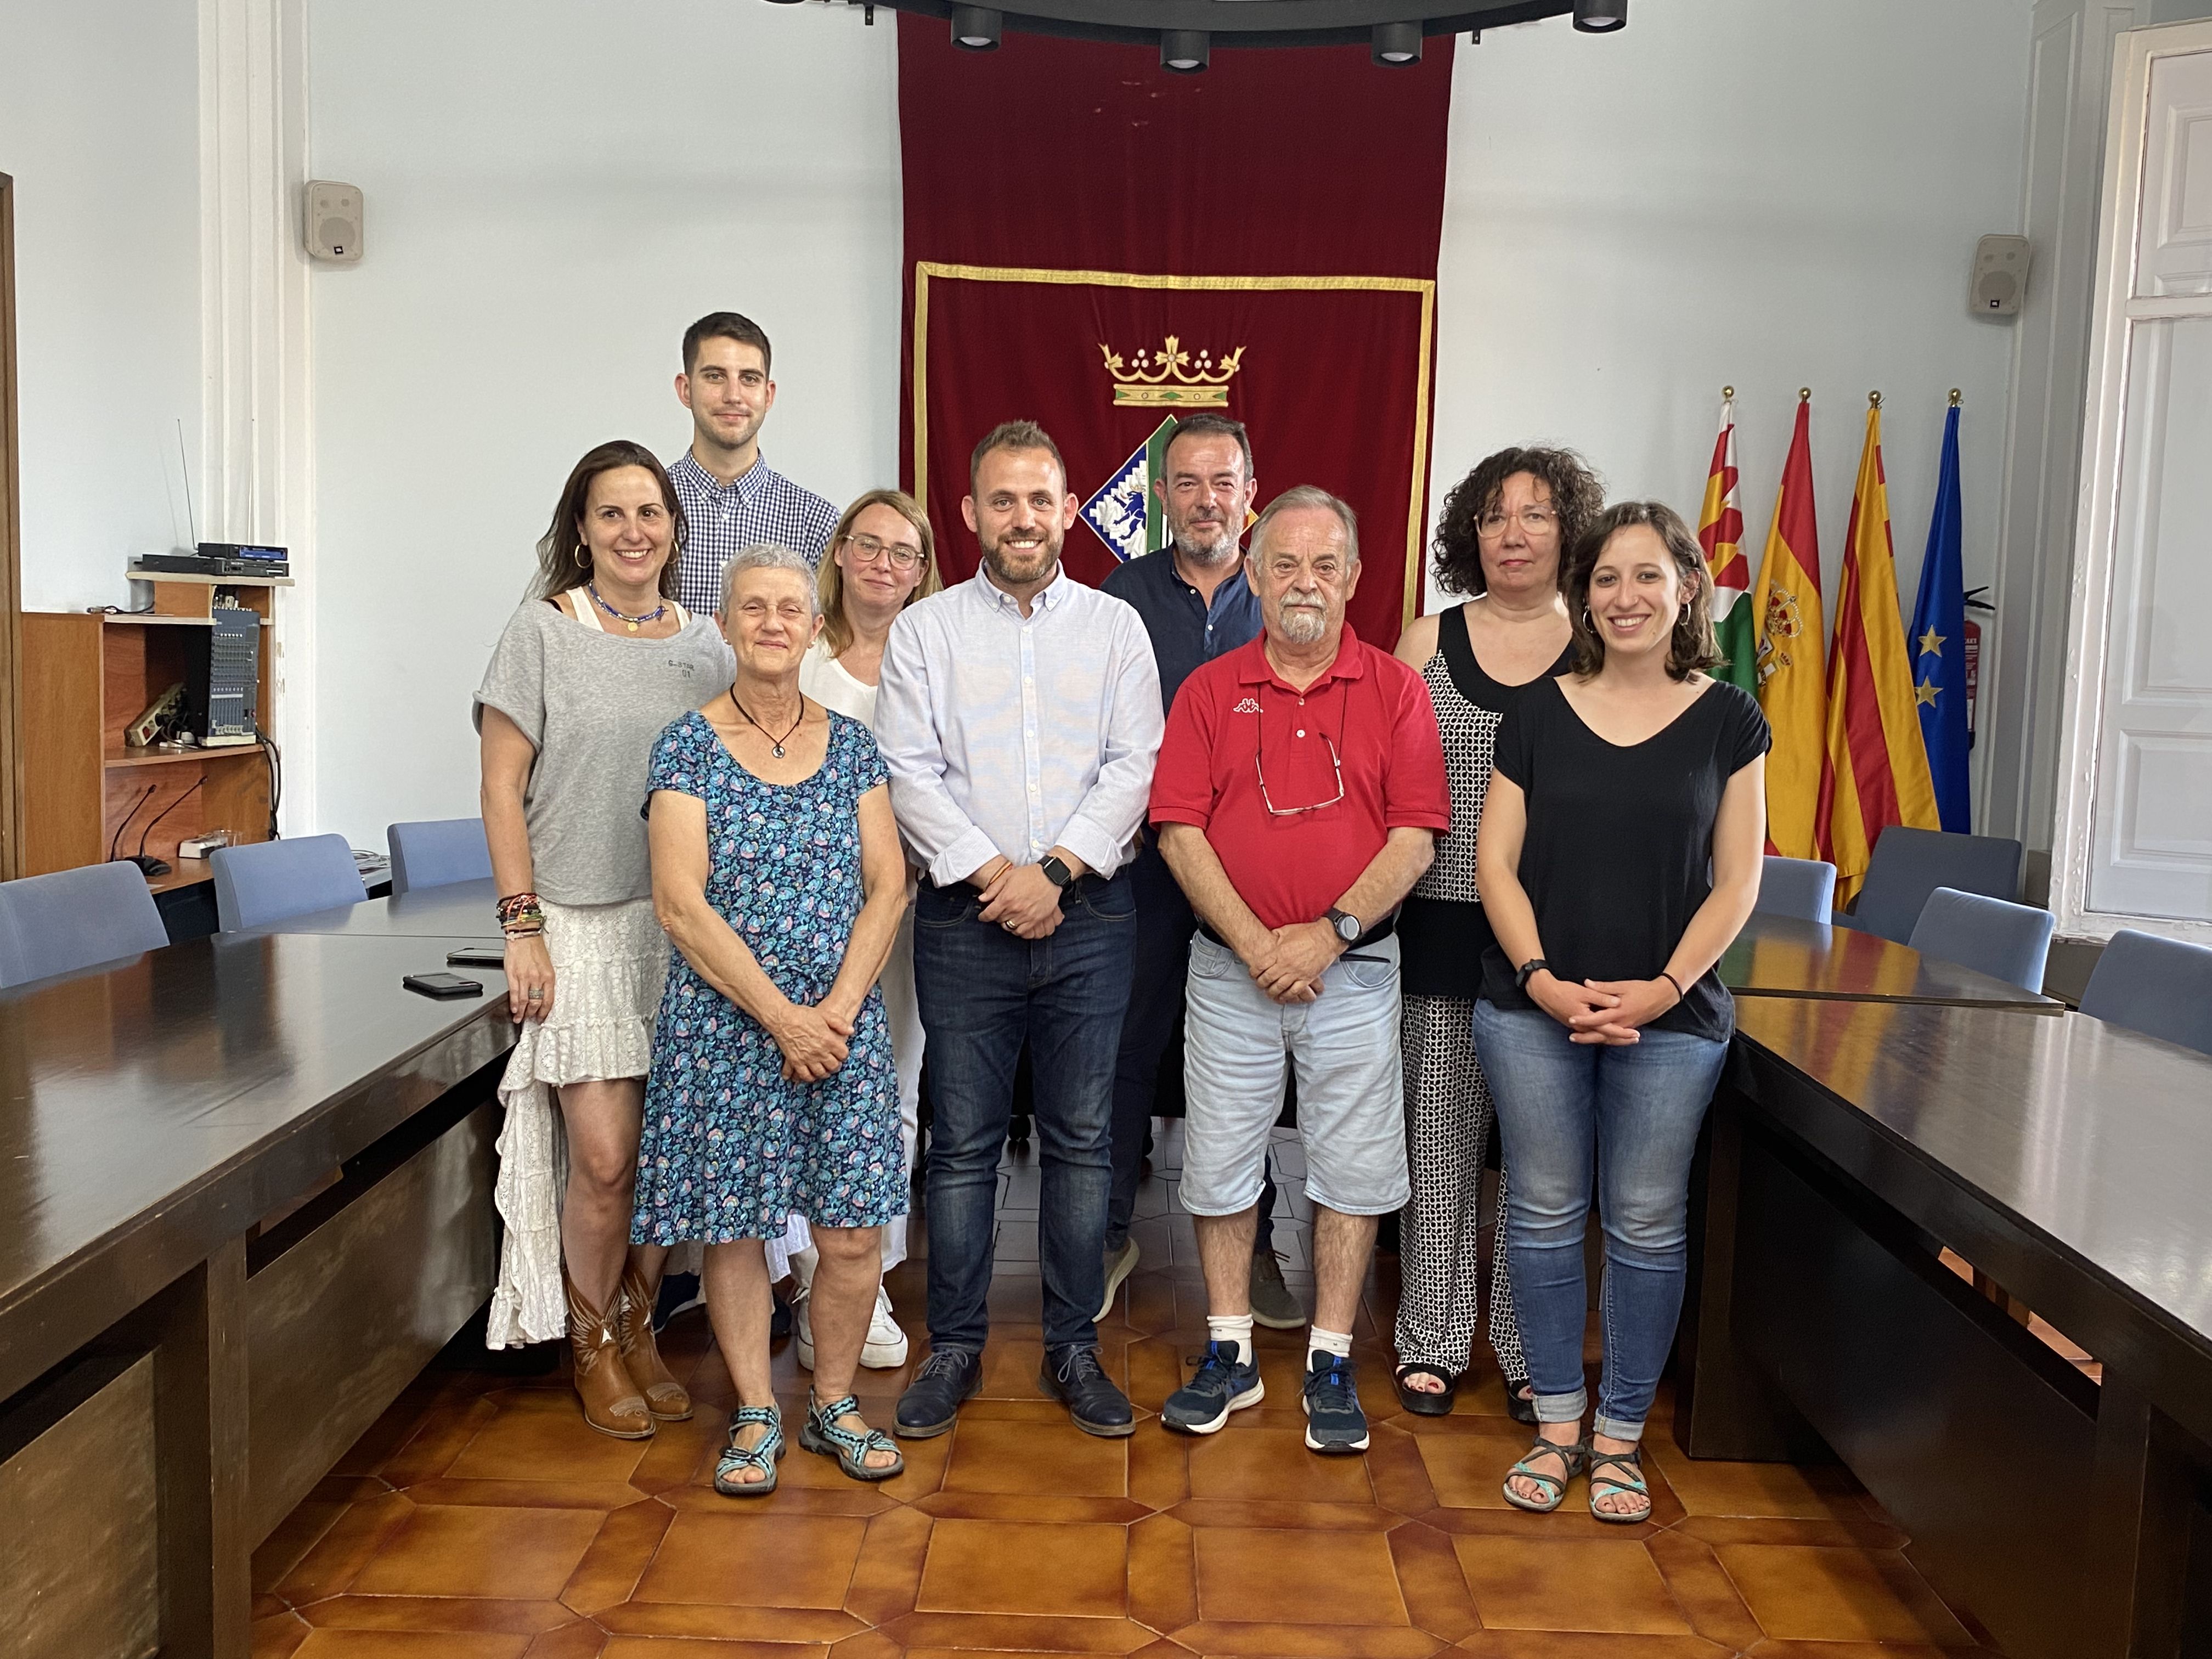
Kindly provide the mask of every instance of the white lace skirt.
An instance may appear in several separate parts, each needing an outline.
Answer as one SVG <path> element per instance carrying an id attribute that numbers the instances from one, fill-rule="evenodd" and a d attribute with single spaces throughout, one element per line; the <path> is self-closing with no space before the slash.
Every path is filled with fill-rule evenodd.
<path id="1" fill-rule="evenodd" d="M 545 941 L 556 975 L 551 1018 L 526 1020 L 498 1091 L 507 1115 L 497 1146 L 500 1164 L 494 1197 L 504 1229 L 500 1276 L 489 1315 L 487 1346 L 501 1347 L 557 1339 L 567 1333 L 567 1309 L 562 1279 L 560 1207 L 566 1179 L 565 1138 L 553 1089 L 573 1083 L 645 1077 L 649 1070 L 651 1040 L 672 949 L 647 898 L 601 906 L 567 906 L 544 902 Z"/>

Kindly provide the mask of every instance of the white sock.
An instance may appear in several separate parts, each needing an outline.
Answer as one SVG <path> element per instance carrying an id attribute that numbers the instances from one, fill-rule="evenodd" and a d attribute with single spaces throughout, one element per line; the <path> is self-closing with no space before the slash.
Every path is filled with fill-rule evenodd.
<path id="1" fill-rule="evenodd" d="M 1311 1369 L 1314 1356 L 1317 1353 L 1347 1358 L 1351 1356 L 1352 1338 L 1350 1334 L 1327 1331 L 1316 1324 L 1310 1328 L 1306 1368 Z"/>
<path id="2" fill-rule="evenodd" d="M 1210 1340 L 1236 1346 L 1240 1362 L 1251 1360 L 1255 1356 L 1253 1333 L 1254 1321 L 1249 1314 L 1240 1317 L 1206 1317 Z"/>

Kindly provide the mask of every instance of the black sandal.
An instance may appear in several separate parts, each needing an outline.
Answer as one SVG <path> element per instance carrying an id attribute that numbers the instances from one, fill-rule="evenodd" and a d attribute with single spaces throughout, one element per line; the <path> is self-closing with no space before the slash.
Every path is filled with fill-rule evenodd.
<path id="1" fill-rule="evenodd" d="M 1422 1362 L 1413 1362 L 1398 1365 L 1393 1377 L 1398 1400 L 1405 1410 L 1414 1414 L 1439 1417 L 1451 1413 L 1460 1379 L 1435 1365 Z M 1444 1385 L 1439 1391 L 1431 1392 L 1407 1388 L 1406 1378 L 1415 1373 L 1434 1377 Z"/>
<path id="2" fill-rule="evenodd" d="M 1529 1387 L 1529 1379 L 1505 1376 L 1503 1381 L 1509 1413 L 1513 1420 L 1533 1426 L 1538 1422 L 1533 1393 L 1525 1396 L 1521 1390 Z"/>

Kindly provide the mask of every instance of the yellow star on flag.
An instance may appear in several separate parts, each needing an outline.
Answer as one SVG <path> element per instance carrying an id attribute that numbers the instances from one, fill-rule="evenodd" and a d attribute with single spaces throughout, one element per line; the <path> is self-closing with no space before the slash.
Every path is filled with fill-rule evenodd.
<path id="1" fill-rule="evenodd" d="M 1931 682 L 1923 682 L 1916 687 L 1917 704 L 1934 706 L 1936 702 L 1940 689 Z"/>
<path id="2" fill-rule="evenodd" d="M 1941 654 L 1946 636 L 1938 635 L 1932 627 L 1919 639 L 1919 651 L 1921 654 Z M 1929 701 L 1924 697 L 1922 701 Z"/>

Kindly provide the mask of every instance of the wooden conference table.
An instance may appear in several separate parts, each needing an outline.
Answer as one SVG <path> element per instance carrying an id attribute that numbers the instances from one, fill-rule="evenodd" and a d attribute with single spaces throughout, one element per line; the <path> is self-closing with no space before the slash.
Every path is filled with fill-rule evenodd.
<path id="1" fill-rule="evenodd" d="M 0 993 L 0 1653 L 27 1656 L 139 1653 L 246 1659 L 251 1553 L 488 1297 L 495 1269 L 491 1187 L 497 1073 L 514 1040 L 499 972 L 481 969 L 482 998 L 434 1001 L 401 988 L 403 975 L 440 969 L 453 939 L 280 934 L 195 939 L 113 966 Z"/>
<path id="2" fill-rule="evenodd" d="M 496 939 L 488 881 L 361 904 L 0 994 L 0 1492 L 11 1499 L 10 1549 L 0 1552 L 0 1651 L 35 1655 L 125 1650 L 245 1659 L 250 1552 L 489 1295 L 495 1078 L 514 1039 L 497 969 L 480 1000 L 435 1002 L 401 989 L 403 974 L 441 968 L 447 948 Z M 1756 918 L 1723 968 L 1739 994 L 1740 1032 L 1701 1166 L 1677 1429 L 1693 1455 L 1841 1455 L 1922 1541 L 1931 1564 L 2019 1659 L 2125 1652 L 2117 1630 L 2198 1607 L 2206 1549 L 2197 1495 L 2212 1456 L 2212 1208 L 2200 1189 L 2212 1157 L 2212 1062 L 2074 1016 L 2039 1017 L 2044 1000 L 1865 935 Z M 1935 1263 L 1935 1240 L 1951 1244 L 2106 1362 L 2102 1394 Z"/>

